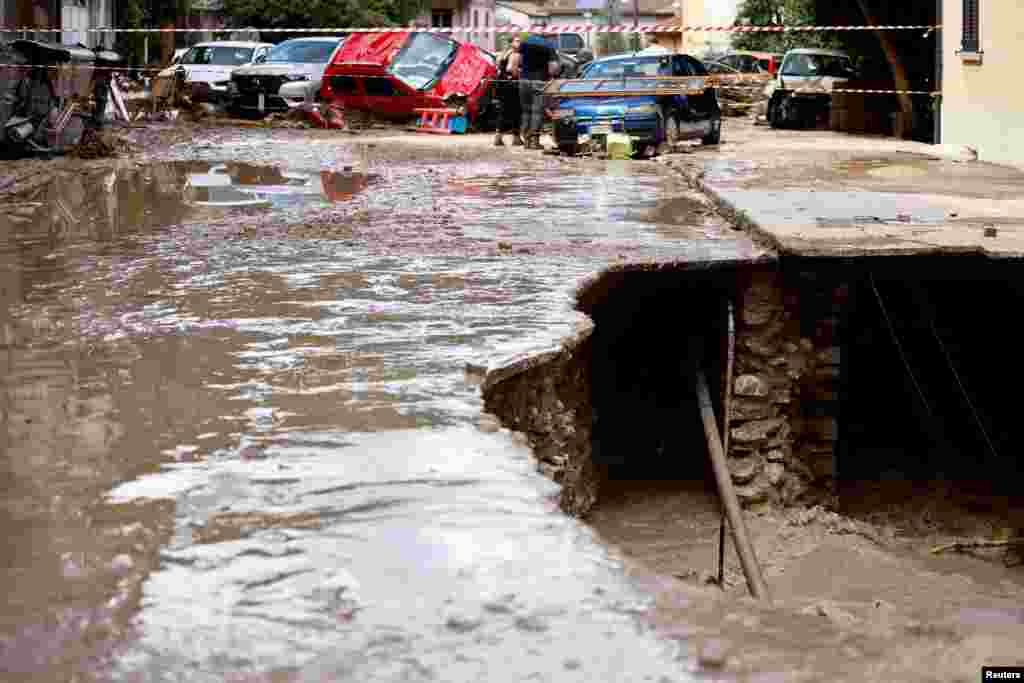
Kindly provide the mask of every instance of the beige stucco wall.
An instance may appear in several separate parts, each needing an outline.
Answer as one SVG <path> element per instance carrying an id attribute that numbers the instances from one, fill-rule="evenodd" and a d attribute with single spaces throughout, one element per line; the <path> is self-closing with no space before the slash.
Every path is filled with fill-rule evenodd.
<path id="1" fill-rule="evenodd" d="M 706 46 L 708 33 L 688 31 L 687 32 L 659 33 L 657 40 L 659 44 L 679 52 L 700 56 Z M 681 23 L 685 26 L 699 26 L 704 24 L 705 12 L 705 0 L 680 0 L 682 4 L 682 12 Z"/>
<path id="2" fill-rule="evenodd" d="M 943 0 L 943 65 L 942 142 L 949 145 L 967 145 L 978 149 L 979 160 L 1024 165 L 1024 89 L 1020 88 L 1021 66 L 1024 55 L 1024 4 L 1019 0 L 980 0 L 980 42 L 984 54 L 982 64 L 963 63 L 956 53 L 960 46 L 962 30 L 962 0 Z"/>

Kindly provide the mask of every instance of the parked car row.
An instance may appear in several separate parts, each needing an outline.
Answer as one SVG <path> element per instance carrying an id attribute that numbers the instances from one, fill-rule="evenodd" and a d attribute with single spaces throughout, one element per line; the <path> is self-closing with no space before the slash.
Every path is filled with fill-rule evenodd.
<path id="1" fill-rule="evenodd" d="M 200 43 L 177 55 L 171 65 L 158 74 L 163 78 L 180 78 L 194 101 L 223 105 L 234 115 L 259 116 L 321 101 L 394 118 L 412 117 L 415 109 L 439 107 L 455 98 L 464 104 L 471 119 L 486 111 L 490 102 L 489 82 L 497 73 L 495 55 L 472 44 L 460 42 L 445 34 L 419 33 L 396 31 L 345 36 L 296 38 L 274 45 L 259 42 L 223 41 Z M 557 35 L 563 77 L 573 77 L 592 57 L 577 34 Z"/>
<path id="2" fill-rule="evenodd" d="M 486 117 L 493 95 L 492 81 L 498 74 L 495 54 L 440 33 L 395 31 L 344 36 L 298 38 L 275 45 L 252 42 L 200 43 L 189 50 L 161 75 L 181 74 L 196 99 L 224 104 L 231 114 L 260 116 L 315 102 L 340 105 L 344 110 L 362 110 L 393 119 L 409 119 L 418 110 L 460 105 L 471 122 Z M 613 133 L 628 135 L 640 150 L 692 137 L 714 145 L 720 138 L 721 114 L 715 90 L 698 78 L 693 88 L 678 82 L 669 83 L 663 78 L 707 77 L 708 69 L 698 60 L 686 54 L 632 53 L 593 60 L 589 54 L 577 52 L 587 63 L 579 67 L 575 56 L 563 59 L 562 74 L 546 89 L 547 111 L 554 122 L 557 144 L 563 152 L 574 153 L 583 141 L 591 142 Z"/>

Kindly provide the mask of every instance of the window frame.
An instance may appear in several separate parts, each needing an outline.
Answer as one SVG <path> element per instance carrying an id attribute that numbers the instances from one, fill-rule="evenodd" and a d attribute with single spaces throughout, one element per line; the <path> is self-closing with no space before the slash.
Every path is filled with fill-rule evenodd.
<path id="1" fill-rule="evenodd" d="M 962 0 L 961 42 L 960 48 L 957 52 L 963 62 L 974 63 L 980 63 L 983 52 L 981 45 L 981 11 L 982 4 L 981 0 Z"/>

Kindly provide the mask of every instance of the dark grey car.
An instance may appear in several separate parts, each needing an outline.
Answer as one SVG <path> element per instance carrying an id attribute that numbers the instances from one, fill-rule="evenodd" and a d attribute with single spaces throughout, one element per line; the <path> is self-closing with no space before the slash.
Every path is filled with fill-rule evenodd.
<path id="1" fill-rule="evenodd" d="M 344 41 L 344 37 L 308 37 L 285 41 L 273 47 L 268 56 L 263 62 L 239 68 L 234 71 L 231 77 L 229 110 L 235 114 L 263 116 L 268 113 L 288 111 L 289 106 L 279 94 L 280 87 L 285 83 L 305 81 L 319 81 L 328 63 Z"/>

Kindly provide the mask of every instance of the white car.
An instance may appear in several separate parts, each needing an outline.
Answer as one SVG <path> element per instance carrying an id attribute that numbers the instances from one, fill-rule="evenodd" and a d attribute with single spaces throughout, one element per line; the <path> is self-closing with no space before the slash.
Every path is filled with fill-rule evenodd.
<path id="1" fill-rule="evenodd" d="M 158 78 L 173 78 L 178 70 L 185 70 L 185 84 L 191 86 L 193 100 L 219 102 L 227 100 L 228 88 L 232 73 L 239 67 L 262 62 L 267 57 L 273 45 L 269 43 L 246 41 L 215 41 L 200 43 L 190 48 L 177 60 L 158 74 Z"/>
<path id="2" fill-rule="evenodd" d="M 229 111 L 237 115 L 256 115 L 261 117 L 271 112 L 284 112 L 308 100 L 314 99 L 319 92 L 322 76 L 327 66 L 344 43 L 344 36 L 320 36 L 290 39 L 276 45 L 266 59 L 260 63 L 238 69 L 231 77 Z M 282 91 L 282 87 L 287 84 L 296 84 Z"/>
<path id="3" fill-rule="evenodd" d="M 832 89 L 841 87 L 857 74 L 849 55 L 845 51 L 814 48 L 788 50 L 776 77 L 768 84 L 764 94 L 768 97 L 766 115 L 769 124 L 773 127 L 811 123 L 822 111 L 828 111 L 831 103 Z"/>

